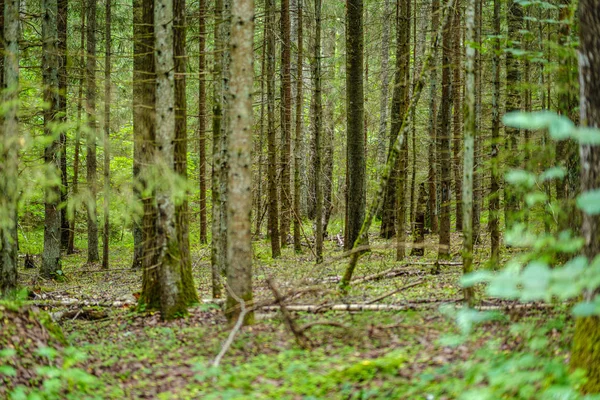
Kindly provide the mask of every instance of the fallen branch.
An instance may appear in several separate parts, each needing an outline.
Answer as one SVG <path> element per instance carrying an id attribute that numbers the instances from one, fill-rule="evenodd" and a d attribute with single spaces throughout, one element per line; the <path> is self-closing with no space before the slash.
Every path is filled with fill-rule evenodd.
<path id="1" fill-rule="evenodd" d="M 299 328 L 301 332 L 303 332 L 313 327 L 318 326 L 329 326 L 336 327 L 344 329 L 348 329 L 349 328 L 345 325 L 341 323 L 332 321 L 318 321 L 314 322 L 308 323 Z"/>
<path id="2" fill-rule="evenodd" d="M 366 304 L 371 304 L 375 303 L 400 292 L 405 290 L 419 285 L 426 281 L 422 279 L 416 281 L 395 290 L 387 293 L 367 302 Z"/>
<path id="3" fill-rule="evenodd" d="M 295 338 L 298 345 L 304 349 L 311 349 L 310 340 L 303 334 L 304 330 L 298 328 L 294 319 L 287 308 L 282 297 L 274 283 L 272 278 L 267 278 L 266 282 L 271 290 L 280 309 L 286 323 L 288 327 L 293 334 Z"/>
<path id="4" fill-rule="evenodd" d="M 224 343 L 220 351 L 213 362 L 212 367 L 218 368 L 222 359 L 233 342 L 234 338 L 241 328 L 243 324 L 245 317 L 249 310 L 245 307 L 245 301 L 241 299 L 231 290 L 225 282 L 225 287 L 229 294 L 240 304 L 241 311 L 235 324 L 233 328 L 230 332 L 227 339 Z"/>

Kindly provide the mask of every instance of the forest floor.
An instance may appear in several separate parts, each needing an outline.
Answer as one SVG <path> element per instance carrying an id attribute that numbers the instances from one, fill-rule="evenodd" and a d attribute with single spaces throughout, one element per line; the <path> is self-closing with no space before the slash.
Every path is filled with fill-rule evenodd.
<path id="1" fill-rule="evenodd" d="M 373 250 L 361 258 L 352 287 L 346 296 L 340 295 L 336 283 L 347 262 L 335 240 L 327 242 L 326 263 L 316 266 L 308 248 L 299 256 L 288 246 L 279 260 L 271 260 L 266 240 L 255 241 L 255 302 L 272 306 L 258 309 L 256 325 L 240 329 L 218 367 L 211 366 L 231 331 L 219 306 L 208 302 L 191 309 L 187 317 L 163 323 L 158 312 L 139 312 L 134 304 L 141 287 L 141 272 L 130 270 L 131 248 L 116 244 L 111 252 L 112 270 L 106 271 L 97 266 L 85 264 L 85 251 L 65 258 L 63 265 L 65 279 L 61 282 L 43 281 L 34 270 L 21 270 L 21 284 L 30 289 L 29 299 L 25 303 L 30 309 L 47 311 L 58 321 L 64 335 L 59 344 L 33 337 L 16 346 L 17 336 L 36 335 L 30 322 L 19 322 L 13 332 L 0 334 L 0 379 L 6 383 L 4 395 L 19 384 L 30 386 L 60 377 L 53 398 L 270 399 L 450 399 L 462 397 L 475 387 L 494 384 L 494 374 L 510 374 L 515 371 L 502 371 L 506 364 L 493 365 L 497 360 L 524 357 L 533 352 L 550 364 L 567 364 L 574 323 L 564 306 L 532 305 L 523 309 L 479 294 L 483 305 L 503 312 L 480 326 L 463 341 L 454 318 L 462 298 L 459 281 L 461 271 L 459 247 L 452 249 L 453 259 L 435 275 L 431 273 L 436 254 L 433 237 L 428 237 L 426 256 L 417 258 L 409 257 L 401 263 L 395 261 L 395 249 L 391 243 L 372 237 Z M 199 294 L 203 299 L 210 298 L 209 246 L 193 249 L 193 270 Z M 294 335 L 274 302 L 267 278 L 271 280 L 286 298 L 286 307 L 311 305 L 319 308 L 311 312 L 291 312 L 301 338 Z M 340 311 L 331 306 L 344 305 L 383 305 L 379 311 Z M 38 369 L 38 380 L 30 378 L 36 365 L 53 365 L 57 372 L 52 375 Z M 534 394 L 521 393 L 521 383 L 514 382 L 514 395 L 503 398 L 536 398 Z M 483 242 L 474 259 L 484 267 L 487 244 Z M 19 378 L 19 363 L 27 363 L 28 379 Z M 86 371 L 91 377 L 85 379 L 72 371 Z M 50 355 L 39 348 L 60 348 Z M 17 374 L 7 373 L 7 366 L 15 367 Z M 514 368 L 529 369 L 525 361 Z M 461 243 L 458 235 L 453 237 L 453 243 Z M 5 309 L 5 327 L 9 318 Z"/>

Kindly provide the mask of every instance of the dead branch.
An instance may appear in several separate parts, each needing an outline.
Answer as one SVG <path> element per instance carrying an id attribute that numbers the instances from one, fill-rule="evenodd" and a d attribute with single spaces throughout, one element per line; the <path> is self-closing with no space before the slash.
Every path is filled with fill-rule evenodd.
<path id="1" fill-rule="evenodd" d="M 375 303 L 400 292 L 405 290 L 419 285 L 426 281 L 422 280 L 424 279 L 420 279 L 416 281 L 387 293 L 367 302 L 366 304 L 371 304 Z"/>
<path id="2" fill-rule="evenodd" d="M 233 328 L 230 332 L 227 339 L 224 343 L 220 351 L 213 362 L 212 367 L 218 368 L 222 359 L 233 342 L 234 338 L 241 328 L 243 324 L 245 317 L 249 310 L 245 307 L 245 301 L 239 298 L 229 287 L 225 282 L 225 287 L 228 292 L 239 304 L 241 311 L 235 324 Z"/>
<path id="3" fill-rule="evenodd" d="M 304 331 L 298 328 L 294 319 L 291 315 L 286 306 L 282 297 L 272 279 L 273 278 L 267 278 L 266 282 L 271 290 L 280 309 L 286 323 L 288 327 L 293 334 L 295 338 L 298 345 L 304 349 L 311 349 L 310 340 L 304 335 Z"/>

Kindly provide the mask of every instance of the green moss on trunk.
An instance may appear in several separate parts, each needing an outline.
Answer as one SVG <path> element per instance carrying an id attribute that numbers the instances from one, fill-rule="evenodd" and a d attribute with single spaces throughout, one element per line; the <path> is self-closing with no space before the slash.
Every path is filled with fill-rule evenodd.
<path id="1" fill-rule="evenodd" d="M 586 393 L 600 393 L 600 318 L 596 317 L 577 318 L 571 361 L 571 368 L 576 369 L 580 368 L 586 370 L 588 379 L 581 390 Z"/>

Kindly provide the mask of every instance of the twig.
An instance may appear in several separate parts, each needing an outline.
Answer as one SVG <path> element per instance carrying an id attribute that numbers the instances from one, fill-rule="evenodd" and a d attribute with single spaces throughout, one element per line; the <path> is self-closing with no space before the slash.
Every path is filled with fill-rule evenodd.
<path id="1" fill-rule="evenodd" d="M 288 327 L 293 334 L 295 338 L 298 345 L 304 349 L 310 349 L 310 340 L 303 334 L 304 330 L 298 328 L 295 321 L 288 310 L 284 302 L 283 298 L 279 292 L 272 279 L 273 278 L 267 278 L 266 282 L 271 290 L 280 309 L 286 323 Z"/>
<path id="2" fill-rule="evenodd" d="M 425 281 L 421 279 L 390 292 L 380 296 L 374 299 L 367 302 L 366 304 L 372 304 L 398 293 L 402 291 L 413 287 L 419 285 Z"/>
<path id="3" fill-rule="evenodd" d="M 240 304 L 241 311 L 235 324 L 233 328 L 230 332 L 227 339 L 224 343 L 220 351 L 213 362 L 212 367 L 219 367 L 221 361 L 227 351 L 230 347 L 236 335 L 242 327 L 245 317 L 248 311 L 243 300 L 238 297 L 232 290 L 230 290 L 229 286 L 225 283 L 224 285 L 226 289 L 232 297 L 235 300 Z"/>

